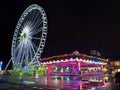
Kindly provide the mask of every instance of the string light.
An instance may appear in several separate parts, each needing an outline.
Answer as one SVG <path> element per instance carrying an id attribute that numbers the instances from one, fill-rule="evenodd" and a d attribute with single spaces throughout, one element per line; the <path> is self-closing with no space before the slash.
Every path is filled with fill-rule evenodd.
<path id="1" fill-rule="evenodd" d="M 108 61 L 108 59 L 102 59 L 103 58 L 95 57 L 95 56 L 89 56 L 85 54 L 78 54 L 79 55 L 75 54 L 75 56 L 74 55 L 73 53 L 68 55 L 69 54 L 59 55 L 59 56 L 53 56 L 53 57 L 45 58 L 43 60 L 44 63 L 41 63 L 41 64 L 52 64 L 52 63 L 70 62 L 70 61 L 77 61 L 77 62 L 80 61 L 80 62 L 84 62 L 84 63 L 91 63 L 91 64 L 100 64 L 100 65 L 106 65 Z M 60 60 L 55 60 L 55 58 L 61 58 Z M 69 57 L 76 57 L 76 58 L 69 58 Z M 66 57 L 66 59 L 61 59 Z M 52 61 L 53 59 L 54 61 Z M 68 58 L 69 58 L 69 59 Z M 47 61 L 47 62 L 46 62 Z"/>

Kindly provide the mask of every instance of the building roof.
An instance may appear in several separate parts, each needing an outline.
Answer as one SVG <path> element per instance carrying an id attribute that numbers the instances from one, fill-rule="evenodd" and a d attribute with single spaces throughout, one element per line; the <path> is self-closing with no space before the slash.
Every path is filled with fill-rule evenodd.
<path id="1" fill-rule="evenodd" d="M 80 60 L 86 62 L 84 61 L 94 63 L 98 62 L 96 63 L 107 63 L 108 61 L 108 59 L 103 59 L 99 57 L 93 56 L 89 56 L 86 54 L 80 54 L 79 51 L 75 50 L 77 51 L 75 51 L 70 54 L 66 54 L 55 56 L 50 57 L 46 58 L 41 58 L 40 60 L 42 63 L 47 62 L 51 62 L 64 61 L 76 60 L 79 61 Z"/>

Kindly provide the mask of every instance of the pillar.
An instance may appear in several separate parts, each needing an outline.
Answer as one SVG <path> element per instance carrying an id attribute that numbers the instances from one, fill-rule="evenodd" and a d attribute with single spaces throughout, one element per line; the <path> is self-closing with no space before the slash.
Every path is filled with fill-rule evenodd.
<path id="1" fill-rule="evenodd" d="M 75 68 L 73 64 L 72 67 L 72 74 L 75 74 Z"/>
<path id="2" fill-rule="evenodd" d="M 77 61 L 78 67 L 77 65 L 78 69 L 78 74 L 81 74 L 82 76 L 81 67 L 81 62 L 79 61 Z"/>
<path id="3" fill-rule="evenodd" d="M 50 65 L 47 65 L 47 74 L 50 75 L 51 73 L 50 69 Z"/>
<path id="4" fill-rule="evenodd" d="M 78 61 L 78 70 L 81 71 L 81 63 L 82 62 Z"/>
<path id="5" fill-rule="evenodd" d="M 60 73 L 61 72 L 63 72 L 63 67 L 62 65 Z"/>
<path id="6" fill-rule="evenodd" d="M 80 84 L 80 90 L 83 90 L 82 84 Z"/>

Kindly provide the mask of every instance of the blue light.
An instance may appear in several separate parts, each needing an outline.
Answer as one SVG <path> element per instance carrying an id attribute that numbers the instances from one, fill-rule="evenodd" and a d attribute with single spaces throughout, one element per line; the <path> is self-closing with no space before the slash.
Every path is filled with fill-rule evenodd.
<path id="1" fill-rule="evenodd" d="M 69 67 L 65 68 L 68 70 L 69 70 Z"/>
<path id="2" fill-rule="evenodd" d="M 0 62 L 0 70 L 2 70 L 2 66 L 3 62 L 1 60 Z"/>
<path id="3" fill-rule="evenodd" d="M 67 82 L 68 81 L 71 79 L 67 78 Z"/>
<path id="4" fill-rule="evenodd" d="M 67 79 L 65 80 L 70 81 L 70 78 L 68 77 L 65 78 Z"/>

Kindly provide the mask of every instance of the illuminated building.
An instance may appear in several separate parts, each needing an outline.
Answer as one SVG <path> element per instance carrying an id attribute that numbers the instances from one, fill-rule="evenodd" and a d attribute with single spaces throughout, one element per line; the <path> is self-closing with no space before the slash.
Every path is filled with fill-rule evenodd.
<path id="1" fill-rule="evenodd" d="M 90 51 L 91 55 L 100 56 L 101 56 L 100 52 L 96 50 L 92 50 Z"/>
<path id="2" fill-rule="evenodd" d="M 117 72 L 120 72 L 120 60 L 115 60 L 113 61 L 109 61 L 109 65 L 111 70 L 111 72 L 113 75 Z"/>
<path id="3" fill-rule="evenodd" d="M 103 59 L 98 57 L 93 56 L 89 56 L 85 54 L 81 54 L 77 51 L 75 51 L 71 54 L 67 54 L 56 56 L 46 58 L 40 59 L 41 63 L 42 66 L 46 68 L 46 74 L 53 75 L 75 75 L 79 74 L 83 75 L 94 74 L 103 74 L 103 66 L 107 64 L 108 60 L 107 59 Z"/>

